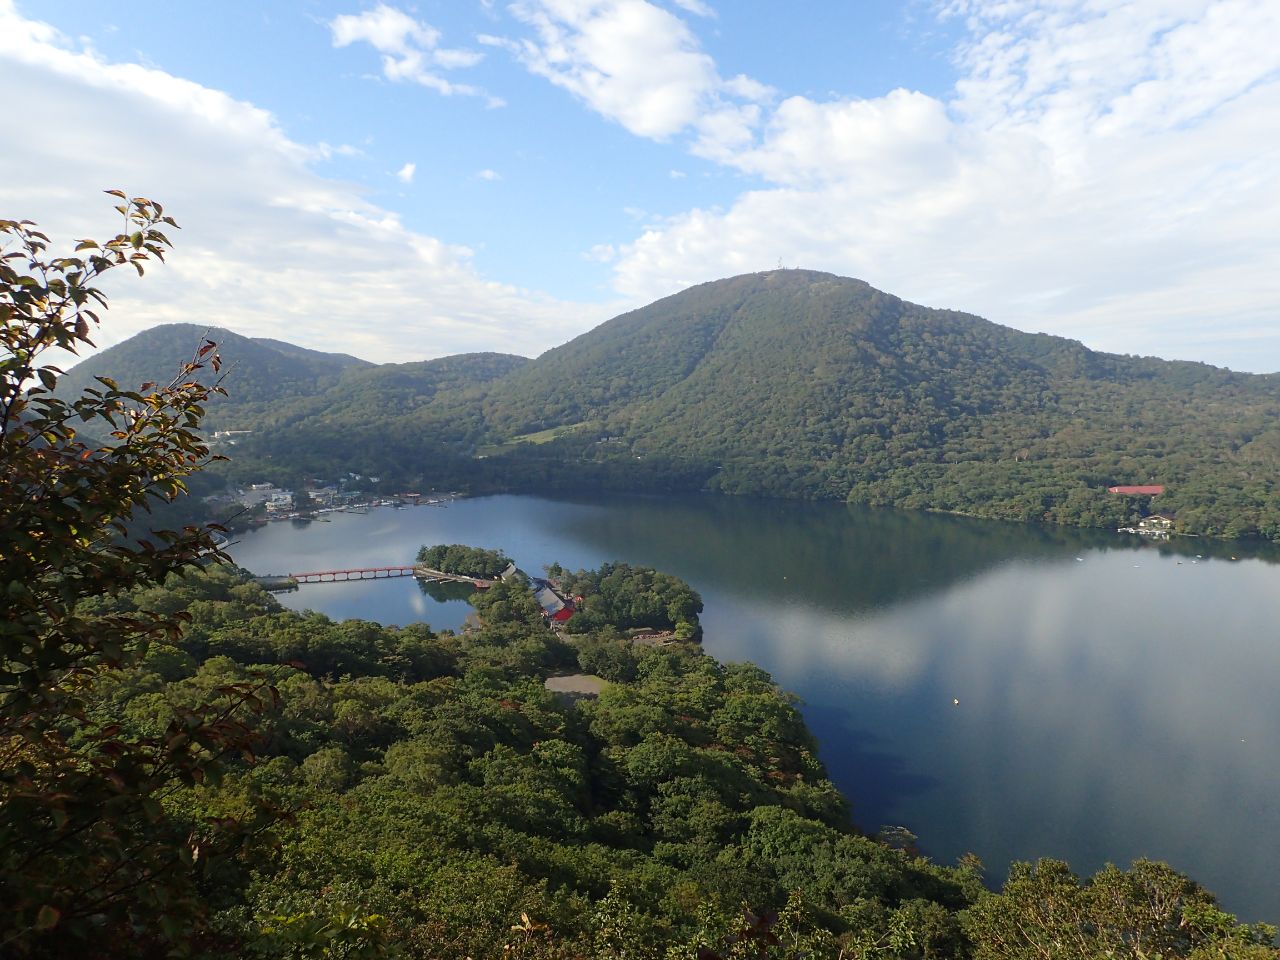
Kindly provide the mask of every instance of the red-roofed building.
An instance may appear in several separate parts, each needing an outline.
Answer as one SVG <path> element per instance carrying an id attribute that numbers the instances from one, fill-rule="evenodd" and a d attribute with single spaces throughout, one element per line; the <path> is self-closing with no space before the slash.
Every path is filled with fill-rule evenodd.
<path id="1" fill-rule="evenodd" d="M 542 586 L 535 591 L 535 596 L 543 610 L 545 616 L 552 622 L 562 623 L 571 618 L 574 612 L 573 602 L 565 599 L 555 592 L 546 582 L 542 580 Z"/>
<path id="2" fill-rule="evenodd" d="M 1108 488 L 1108 492 L 1113 494 L 1132 495 L 1159 495 L 1164 492 L 1165 487 L 1161 485 L 1134 485 L 1130 486 L 1113 486 Z"/>

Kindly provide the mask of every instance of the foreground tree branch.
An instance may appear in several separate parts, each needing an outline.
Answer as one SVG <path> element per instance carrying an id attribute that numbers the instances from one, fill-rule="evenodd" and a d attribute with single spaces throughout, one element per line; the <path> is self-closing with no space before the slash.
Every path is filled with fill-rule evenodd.
<path id="1" fill-rule="evenodd" d="M 213 459 L 198 430 L 206 402 L 223 391 L 216 344 L 202 341 L 169 382 L 125 389 L 106 377 L 76 398 L 56 393 L 61 370 L 49 362 L 52 354 L 89 348 L 107 297 L 94 285 L 107 270 L 132 265 L 140 275 L 171 246 L 165 230 L 177 226 L 159 204 L 108 190 L 118 201 L 123 230 L 105 243 L 82 239 L 71 256 L 51 255 L 48 238 L 28 221 L 0 220 L 0 900 L 6 904 L 0 924 L 0 955 L 89 956 L 122 951 L 141 957 L 188 945 L 199 914 L 193 878 L 217 840 L 238 825 L 218 823 L 203 839 L 170 823 L 160 800 L 174 783 L 198 783 L 217 777 L 222 756 L 247 750 L 253 735 L 244 717 L 268 703 L 275 692 L 254 683 L 223 687 L 200 708 L 179 710 L 161 737 L 124 738 L 118 725 L 92 720 L 84 705 L 103 673 L 138 662 L 152 642 L 177 636 L 186 613 L 87 614 L 82 601 L 157 584 L 200 565 L 227 560 L 212 539 L 217 526 L 151 531 L 135 539 L 130 532 L 155 503 L 183 495 L 186 478 Z"/>

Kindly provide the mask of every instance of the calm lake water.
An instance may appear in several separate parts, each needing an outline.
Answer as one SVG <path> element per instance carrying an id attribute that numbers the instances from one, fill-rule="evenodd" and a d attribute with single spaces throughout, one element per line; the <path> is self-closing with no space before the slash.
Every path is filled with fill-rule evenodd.
<path id="1" fill-rule="evenodd" d="M 386 508 L 302 526 L 279 522 L 240 537 L 231 551 L 238 563 L 260 574 L 411 563 L 420 545 L 457 542 L 502 549 L 531 573 L 554 561 L 574 569 L 616 560 L 653 566 L 687 579 L 704 597 L 705 650 L 722 660 L 753 660 L 798 695 L 832 777 L 853 801 L 855 820 L 866 829 L 901 823 L 920 836 L 922 849 L 941 862 L 975 851 L 997 884 L 1012 860 L 1051 856 L 1068 860 L 1079 874 L 1144 856 L 1167 860 L 1218 894 L 1225 907 L 1248 920 L 1280 921 L 1275 865 L 1280 852 L 1280 694 L 1280 554 L 1268 548 L 1185 539 L 1159 545 L 1126 536 L 815 504 L 708 497 L 557 500 L 507 495 L 401 510 Z M 291 607 L 394 623 L 424 620 L 439 629 L 457 629 L 469 608 L 464 601 L 435 602 L 411 579 L 306 586 L 280 599 Z"/>

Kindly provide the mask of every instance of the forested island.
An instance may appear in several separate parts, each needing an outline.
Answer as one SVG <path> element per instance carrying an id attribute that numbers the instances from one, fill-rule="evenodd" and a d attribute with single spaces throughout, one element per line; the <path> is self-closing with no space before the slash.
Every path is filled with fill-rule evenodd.
<path id="1" fill-rule="evenodd" d="M 533 360 L 496 354 L 469 354 L 416 363 L 380 365 L 217 331 L 220 348 L 242 366 L 229 382 L 234 397 L 210 404 L 207 423 L 229 433 L 220 450 L 233 456 L 205 482 L 245 483 L 267 479 L 294 490 L 347 471 L 379 477 L 382 490 L 464 489 L 485 492 L 688 491 L 855 502 L 1013 520 L 1119 529 L 1153 512 L 1173 518 L 1173 533 L 1280 539 L 1280 379 L 1191 363 L 1099 353 L 1066 338 L 1024 333 L 965 314 L 913 305 L 855 280 L 804 270 L 778 270 L 706 283 L 621 316 Z M 79 365 L 66 379 L 70 393 L 106 373 L 128 383 L 160 377 L 203 329 L 178 325 L 150 330 Z M 1109 493 L 1124 486 L 1164 487 L 1159 496 Z"/>
<path id="2" fill-rule="evenodd" d="M 431 569 L 450 574 L 489 579 L 496 579 L 512 563 L 511 559 L 500 551 L 483 549 L 460 544 L 447 545 L 441 544 L 428 547 L 424 545 L 417 553 L 416 562 Z"/>
<path id="3" fill-rule="evenodd" d="M 700 637 L 698 617 L 702 610 L 702 600 L 690 586 L 676 577 L 646 568 L 637 568 L 625 563 L 608 563 L 598 570 L 569 573 L 553 563 L 548 573 L 566 594 L 577 597 L 577 610 L 567 624 L 568 631 L 578 634 L 590 634 L 605 629 L 647 628 L 670 632 L 678 640 L 691 640 Z"/>

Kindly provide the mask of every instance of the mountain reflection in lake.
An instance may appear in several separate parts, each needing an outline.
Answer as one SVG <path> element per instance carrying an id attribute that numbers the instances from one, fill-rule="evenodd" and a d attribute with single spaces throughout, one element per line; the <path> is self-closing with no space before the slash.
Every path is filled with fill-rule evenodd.
<path id="1" fill-rule="evenodd" d="M 1280 920 L 1280 898 L 1270 877 L 1280 836 L 1280 786 L 1273 765 L 1280 725 L 1280 649 L 1273 632 L 1280 615 L 1280 567 L 1271 548 L 1176 539 L 1159 545 L 1109 533 L 1026 526 L 822 504 L 765 502 L 728 498 L 605 498 L 559 502 L 533 497 L 492 497 L 432 507 L 335 516 L 333 523 L 297 529 L 281 523 L 243 536 L 231 550 L 237 561 L 258 573 L 409 563 L 422 543 L 459 542 L 503 549 L 530 573 L 553 561 L 577 568 L 615 559 L 651 565 L 685 578 L 704 595 L 705 649 L 723 660 L 754 660 L 800 698 L 834 780 L 854 801 L 856 821 L 870 830 L 887 823 L 907 825 L 936 860 L 952 861 L 967 850 L 980 854 L 997 882 L 1012 859 L 1064 857 L 1081 873 L 1142 856 L 1166 859 L 1219 894 L 1227 908 L 1251 920 Z M 424 593 L 412 579 L 308 586 L 281 598 L 288 606 L 397 623 L 423 618 L 437 628 L 458 628 L 469 607 L 453 593 Z"/>

